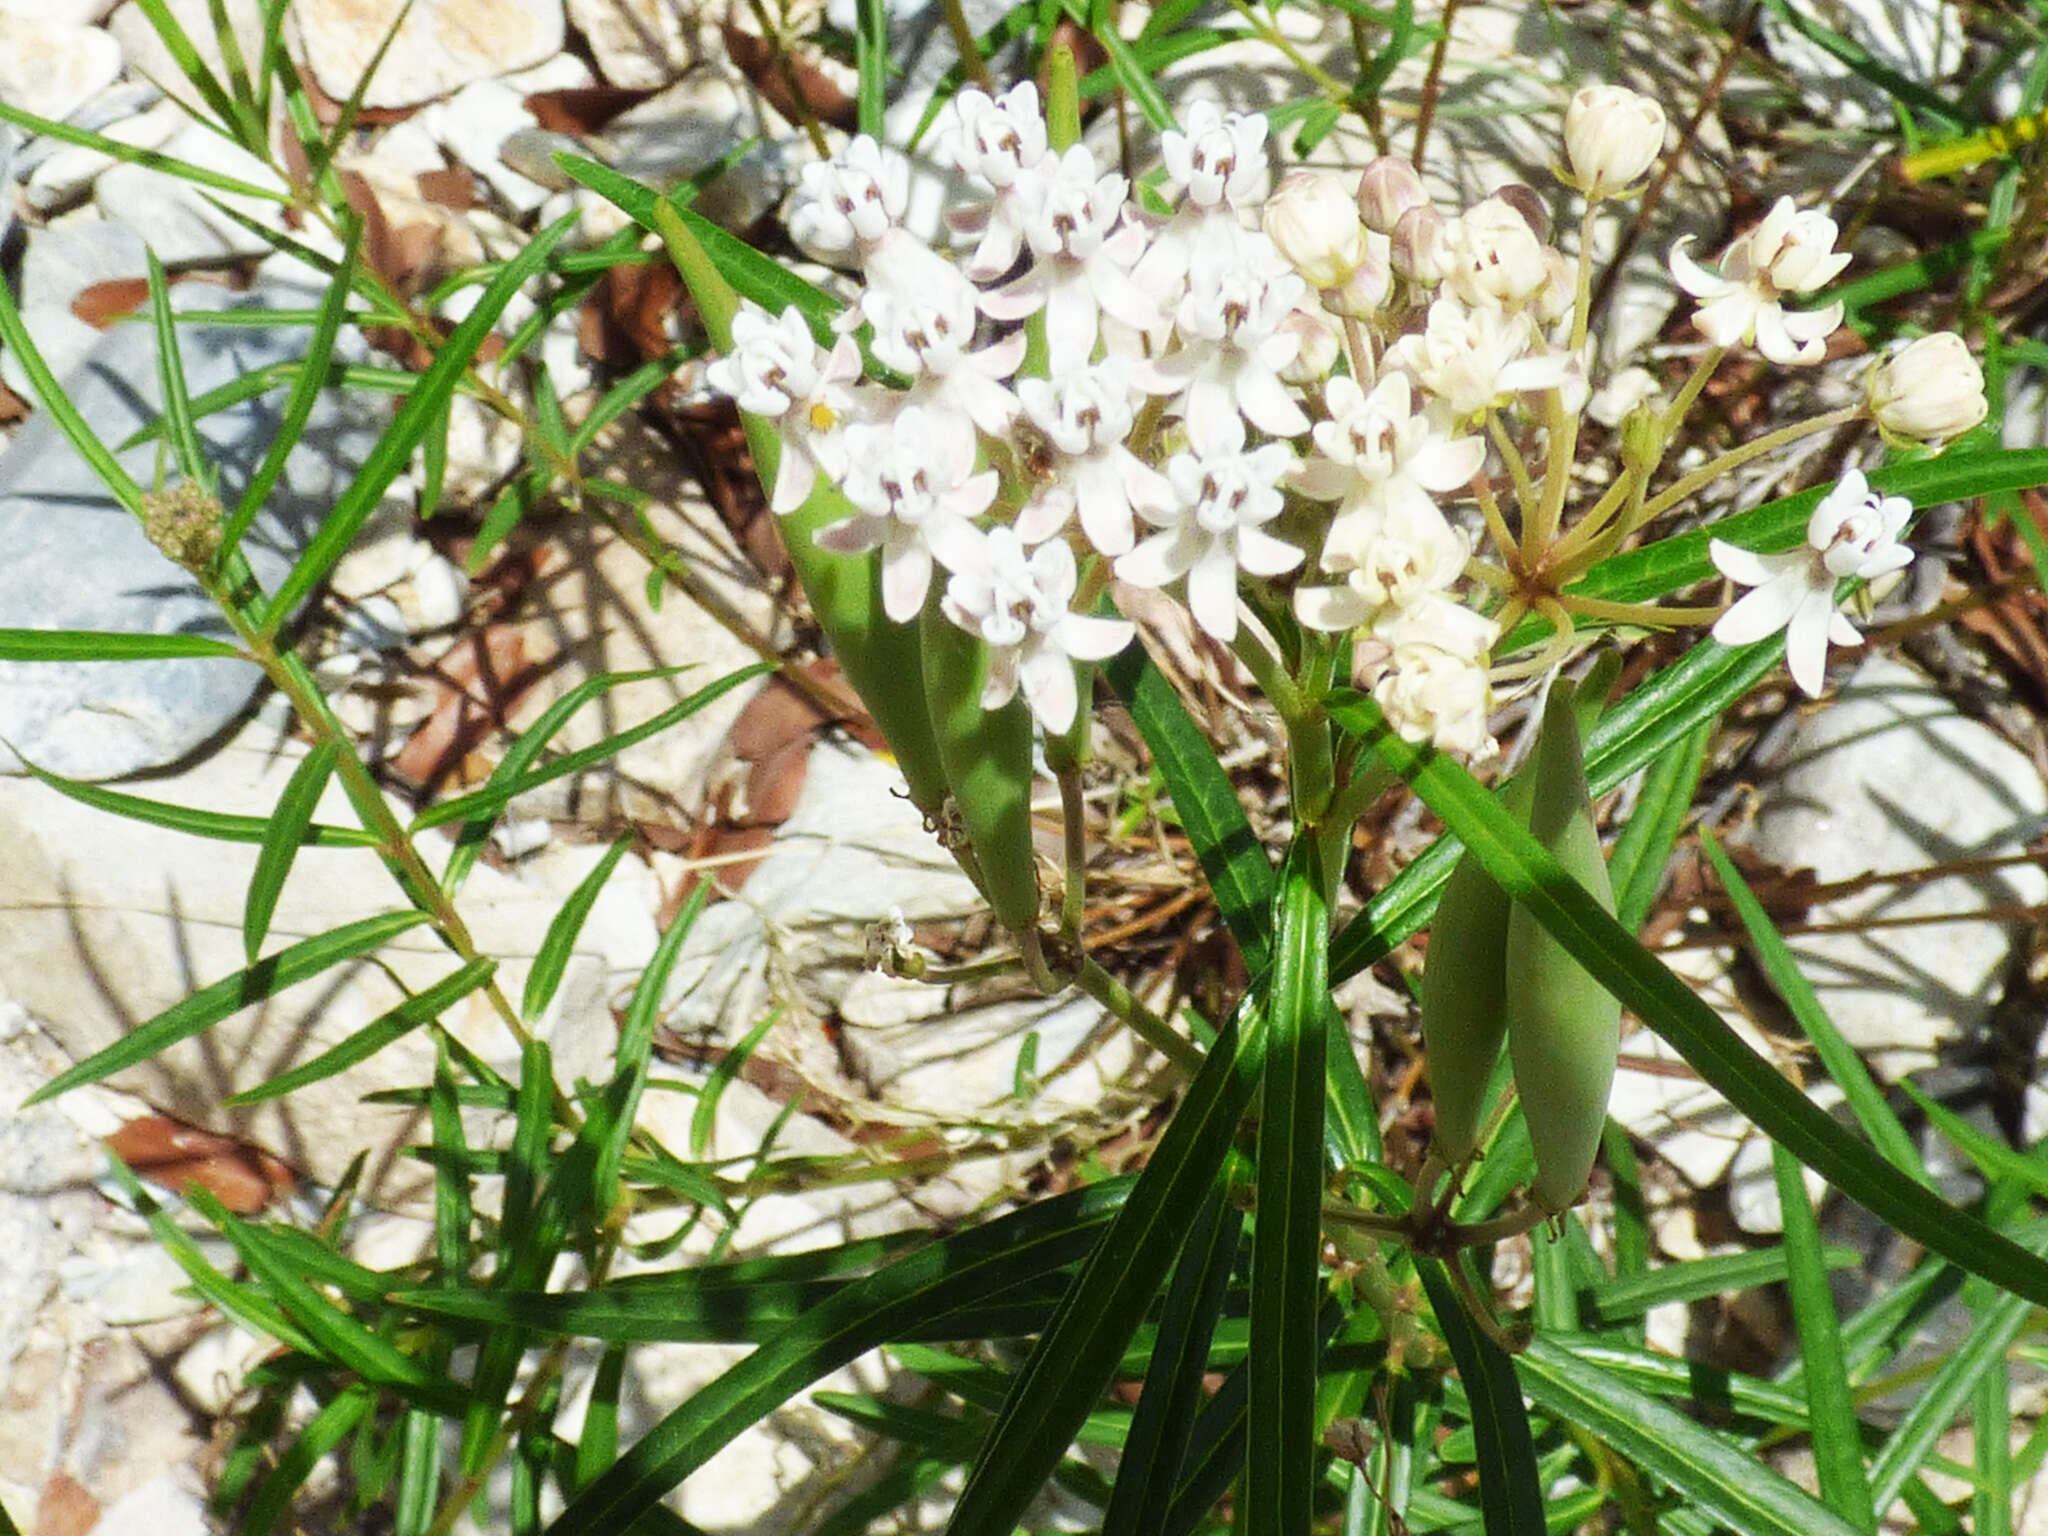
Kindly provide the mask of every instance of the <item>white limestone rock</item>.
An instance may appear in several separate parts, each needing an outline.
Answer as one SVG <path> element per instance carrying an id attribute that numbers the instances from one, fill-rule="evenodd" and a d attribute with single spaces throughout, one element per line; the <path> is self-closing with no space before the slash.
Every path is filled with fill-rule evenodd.
<path id="1" fill-rule="evenodd" d="M 363 96 L 364 105 L 377 108 L 417 105 L 450 94 L 475 81 L 495 77 L 541 63 L 560 51 L 565 34 L 561 0 L 416 0 Z M 337 101 L 349 99 L 403 9 L 404 0 L 298 0 L 289 16 L 297 55 L 309 65 L 322 90 Z"/>
<path id="2" fill-rule="evenodd" d="M 121 45 L 103 29 L 56 16 L 0 8 L 0 101 L 31 114 L 62 121 L 115 81 L 123 64 Z"/>

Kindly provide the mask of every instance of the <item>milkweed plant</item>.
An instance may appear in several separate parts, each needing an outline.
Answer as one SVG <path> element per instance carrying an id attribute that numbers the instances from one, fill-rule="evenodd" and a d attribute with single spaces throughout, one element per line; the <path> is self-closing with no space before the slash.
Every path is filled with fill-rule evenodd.
<path id="1" fill-rule="evenodd" d="M 636 231 L 572 257 L 565 218 L 490 272 L 459 326 L 440 330 L 361 264 L 362 226 L 318 175 L 289 194 L 340 251 L 285 418 L 303 425 L 344 322 L 392 324 L 440 347 L 310 551 L 267 593 L 236 549 L 252 515 L 199 462 L 161 271 L 152 273 L 169 443 L 188 483 L 145 493 L 69 410 L 9 300 L 0 327 L 41 399 L 162 547 L 220 602 L 233 639 L 0 636 L 9 658 L 221 654 L 258 661 L 317 744 L 268 825 L 45 780 L 116 813 L 264 845 L 246 931 L 252 968 L 146 1024 L 44 1091 L 97 1080 L 423 922 L 457 968 L 354 1039 L 243 1097 L 285 1095 L 424 1027 L 436 1038 L 435 1080 L 394 1096 L 426 1111 L 435 1188 L 433 1253 L 382 1272 L 348 1258 L 349 1189 L 308 1228 L 237 1218 L 198 1190 L 178 1219 L 130 1177 L 124 1187 L 208 1302 L 276 1342 L 222 1476 L 219 1505 L 251 1533 L 277 1527 L 324 1454 L 345 1447 L 355 1509 L 384 1501 L 401 1536 L 440 1535 L 473 1510 L 522 1535 L 682 1529 L 662 1500 L 746 1429 L 876 1348 L 928 1397 L 818 1393 L 813 1400 L 895 1448 L 802 1528 L 853 1533 L 936 1496 L 959 1536 L 1059 1527 L 1117 1533 L 1568 1529 L 1615 1519 L 1687 1532 L 1870 1533 L 1899 1500 L 1932 1530 L 1959 1527 L 1922 1474 L 1942 1429 L 1973 1415 L 1978 1530 L 2042 1447 L 2008 1453 L 2005 1353 L 2048 1294 L 2031 1163 L 1939 1118 L 1994 1187 L 1969 1210 L 1942 1200 L 1886 1095 L 1829 1022 L 1733 866 L 1702 837 L 1764 964 L 1849 1106 L 1826 1114 L 1638 941 L 1724 711 L 1779 670 L 1814 701 L 1877 589 L 1907 566 L 1916 507 L 2048 483 L 2044 454 L 1984 446 L 1987 378 L 1960 334 L 1927 333 L 1878 352 L 1849 401 L 1729 441 L 1688 427 L 1725 362 L 1796 371 L 1846 353 L 1839 227 L 1788 195 L 1711 259 L 1681 239 L 1667 257 L 1699 341 L 1682 376 L 1659 377 L 1602 347 L 1597 251 L 1664 166 L 1671 129 L 1657 100 L 1605 83 L 1569 96 L 1552 189 L 1509 184 L 1459 208 L 1433 198 L 1413 159 L 1287 171 L 1265 114 L 1153 102 L 1157 165 L 1112 165 L 1083 137 L 1074 56 L 1053 45 L 1038 83 L 956 89 L 922 135 L 959 197 L 936 243 L 912 229 L 912 162 L 868 133 L 808 165 L 785 213 L 802 271 L 749 248 L 690 204 L 570 155 L 559 169 L 624 209 Z M 1007 965 L 1048 996 L 1077 986 L 1146 1044 L 1172 1104 L 1138 1171 L 1102 1175 L 935 1236 L 663 1267 L 698 1225 L 729 1226 L 745 1198 L 800 1185 L 805 1167 L 678 1156 L 636 1122 L 668 980 L 702 893 L 671 926 L 625 1010 L 611 1081 L 561 1086 L 534 1027 L 619 844 L 563 910 L 519 1003 L 502 993 L 455 905 L 489 829 L 519 793 L 593 756 L 548 757 L 547 736 L 614 679 L 598 679 L 549 712 L 485 786 L 401 825 L 282 631 L 464 385 L 546 447 L 485 521 L 485 549 L 564 476 L 589 516 L 639 502 L 576 467 L 599 431 L 673 371 L 674 358 L 635 372 L 575 434 L 483 377 L 476 350 L 524 285 L 557 283 L 541 321 L 640 250 L 644 231 L 682 274 L 709 342 L 696 377 L 732 403 L 809 609 L 925 819 L 1007 933 Z M 1091 853 L 1085 797 L 1099 699 L 1129 709 L 1244 965 L 1224 1008 L 1155 1010 L 1086 932 Z M 1606 1114 L 1626 1012 L 1657 1033 L 1772 1141 L 1786 1230 L 1775 1248 L 1652 1266 L 1634 1145 Z M 1212 747 L 1144 646 L 1134 593 L 1243 672 L 1285 743 L 1284 856 L 1270 860 Z M 1426 930 L 1417 997 L 1429 1106 L 1427 1155 L 1398 1158 L 1331 991 Z M 1786 1375 L 1702 1377 L 1645 1339 L 1651 1307 L 1785 1280 L 1799 1353 Z M 376 849 L 409 908 L 257 957 L 294 849 L 315 838 Z M 1841 1313 L 1806 1175 L 1815 1173 L 1930 1256 L 1898 1295 Z M 1903 1358 L 1927 1305 L 1963 1277 L 1977 1332 L 1897 1422 L 1868 1415 L 1858 1387 Z M 632 1350 L 658 1340 L 752 1346 L 627 1444 L 622 1424 Z M 1359 823 L 1398 794 L 1419 796 L 1448 832 L 1337 924 Z M 1873 428 L 1889 459 L 1735 514 L 1734 477 L 1802 439 Z M 437 1018 L 476 992 L 518 1047 L 515 1076 L 461 1046 Z M 901 978 L 949 979 L 898 917 L 870 933 L 869 962 Z M 1042 777 L 1058 786 L 1062 858 L 1041 860 L 1032 801 Z M 309 824 L 330 775 L 348 789 L 361 832 Z M 1498 1292 L 1491 1260 L 1526 1241 L 1530 1293 Z M 190 1242 L 195 1215 L 234 1248 L 231 1274 Z M 1604 839 L 1601 799 L 1634 778 L 1632 813 Z M 248 85 L 249 123 L 223 120 L 258 158 L 272 154 Z M 436 874 L 415 837 L 454 825 L 454 853 Z M 1663 633 L 1650 671 L 1620 665 L 1621 644 Z M 600 1354 L 572 1413 L 571 1347 Z M 1790 1477 L 1776 1447 L 1803 1436 L 1813 1461 Z M 693 693 L 645 735 L 746 679 Z M 473 1140 L 477 1112 L 509 1123 L 509 1140 Z"/>

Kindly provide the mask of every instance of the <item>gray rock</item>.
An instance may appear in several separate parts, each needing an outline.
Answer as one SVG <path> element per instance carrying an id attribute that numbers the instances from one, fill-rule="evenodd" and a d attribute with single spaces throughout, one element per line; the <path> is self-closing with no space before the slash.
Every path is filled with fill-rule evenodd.
<path id="1" fill-rule="evenodd" d="M 1923 674 L 1885 656 L 1865 660 L 1832 706 L 1803 721 L 1765 796 L 1755 839 L 1758 850 L 1782 866 L 1810 866 L 1824 883 L 2018 853 L 2040 832 L 2048 793 L 2029 758 L 1985 726 L 1960 714 Z M 1915 884 L 1879 885 L 1814 910 L 1813 921 L 1832 924 L 1951 916 L 1955 919 L 1793 938 L 1792 949 L 1838 1028 L 1887 1077 L 1930 1065 L 1940 1045 L 1977 1036 L 1996 1002 L 2019 925 L 1987 909 L 2016 910 L 2048 899 L 2048 876 L 2036 865 L 2023 864 Z"/>
<path id="2" fill-rule="evenodd" d="M 0 569 L 0 627 L 227 635 L 226 626 L 193 577 L 158 551 L 75 451 L 48 413 L 37 413 L 0 458 L 0 543 L 10 557 Z M 0 738 L 0 771 L 19 771 L 16 749 L 41 766 L 75 778 L 104 779 L 177 761 L 222 730 L 247 706 L 261 678 L 255 666 L 230 660 L 200 659 L 115 663 L 0 663 Z M 386 415 L 384 402 L 323 398 L 244 547 L 260 582 L 275 587 L 366 456 Z M 159 398 L 154 340 L 147 325 L 122 325 L 109 330 L 65 382 L 66 393 L 103 442 L 116 445 L 157 417 Z M 196 326 L 181 329 L 185 372 L 194 396 L 293 357 L 305 347 L 306 329 Z M 202 419 L 200 440 L 231 506 L 271 444 L 284 402 L 279 391 Z M 189 283 L 173 296 L 179 308 L 243 307 L 262 299 Z M 147 442 L 117 456 L 144 485 L 155 483 L 159 449 Z"/>

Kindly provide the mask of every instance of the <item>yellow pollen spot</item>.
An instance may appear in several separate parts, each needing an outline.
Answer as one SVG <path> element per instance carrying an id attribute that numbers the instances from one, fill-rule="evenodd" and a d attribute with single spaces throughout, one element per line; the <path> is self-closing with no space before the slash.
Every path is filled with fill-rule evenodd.
<path id="1" fill-rule="evenodd" d="M 809 423 L 814 430 L 821 431 L 829 430 L 837 424 L 838 418 L 837 413 L 828 405 L 822 402 L 811 404 L 808 413 Z"/>

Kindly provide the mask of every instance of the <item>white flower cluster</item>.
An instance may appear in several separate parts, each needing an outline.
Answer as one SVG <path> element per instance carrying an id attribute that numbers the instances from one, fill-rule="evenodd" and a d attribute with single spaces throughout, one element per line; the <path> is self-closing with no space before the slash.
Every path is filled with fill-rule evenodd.
<path id="1" fill-rule="evenodd" d="M 833 346 L 819 345 L 798 312 L 742 314 L 709 382 L 776 426 L 784 449 L 770 504 L 780 514 L 802 505 L 822 475 L 853 509 L 815 535 L 829 550 L 880 553 L 884 611 L 899 624 L 923 612 L 939 576 L 938 611 L 990 645 L 989 707 L 1022 693 L 1047 732 L 1067 730 L 1081 702 L 1074 669 L 1128 644 L 1133 626 L 1087 613 L 1108 580 L 1182 591 L 1195 624 L 1220 643 L 1238 642 L 1246 591 L 1313 630 L 1354 635 L 1354 669 L 1402 735 L 1476 758 L 1489 755 L 1495 622 L 1458 595 L 1474 559 L 1475 500 L 1500 534 L 1487 473 L 1497 441 L 1526 522 L 1532 493 L 1506 418 L 1548 428 L 1587 409 L 1584 266 L 1550 246 L 1542 206 L 1529 188 L 1508 187 L 1454 215 L 1436 208 L 1408 163 L 1386 157 L 1356 176 L 1296 170 L 1270 191 L 1265 119 L 1197 102 L 1161 143 L 1168 217 L 1146 214 L 1084 143 L 1055 151 L 1033 84 L 995 95 L 963 89 L 937 119 L 935 150 L 981 197 L 950 217 L 961 248 L 944 255 L 904 228 L 908 164 L 865 136 L 806 172 L 789 223 L 798 244 L 861 275 Z M 1832 222 L 1782 202 L 1708 273 L 1678 247 L 1670 260 L 1683 288 L 1703 300 L 1694 323 L 1720 348 L 1750 343 L 1778 362 L 1816 361 L 1841 309 L 1786 312 L 1784 299 L 1814 292 L 1842 270 Z M 1652 101 L 1615 86 L 1581 90 L 1565 117 L 1566 181 L 1593 200 L 1625 194 L 1663 151 L 1664 116 Z M 1906 428 L 1967 422 L 1947 353 L 1928 349 L 1890 365 L 1871 388 L 1872 414 Z M 1729 616 L 1731 634 L 1796 610 L 1802 638 L 1816 622 L 1773 567 L 1741 565 L 1739 579 L 1779 582 Z M 891 384 L 864 379 L 855 333 L 862 331 Z"/>

